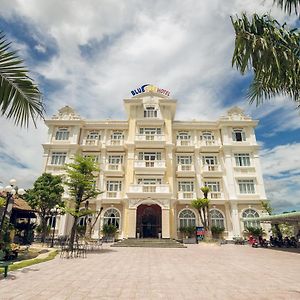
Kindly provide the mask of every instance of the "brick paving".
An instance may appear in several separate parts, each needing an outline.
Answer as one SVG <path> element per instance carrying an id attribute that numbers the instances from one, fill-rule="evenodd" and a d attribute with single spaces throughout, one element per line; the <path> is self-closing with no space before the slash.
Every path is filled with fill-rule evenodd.
<path id="1" fill-rule="evenodd" d="M 0 299 L 50 299 L 54 300 L 67 299 L 176 299 L 300 299 L 300 254 L 252 248 L 248 246 L 226 245 L 220 246 L 206 244 L 202 245 L 190 245 L 185 249 L 131 248 L 111 248 L 107 247 L 98 253 L 89 253 L 87 258 L 67 259 L 57 258 L 51 261 L 29 267 L 9 273 L 9 275 L 5 280 L 0 274 Z"/>

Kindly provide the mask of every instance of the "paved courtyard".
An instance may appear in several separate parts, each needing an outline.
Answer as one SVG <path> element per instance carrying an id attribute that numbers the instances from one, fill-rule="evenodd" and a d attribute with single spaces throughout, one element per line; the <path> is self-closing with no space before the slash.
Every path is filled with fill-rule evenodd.
<path id="1" fill-rule="evenodd" d="M 110 248 L 106 246 L 102 252 L 88 255 L 87 259 L 62 259 L 58 257 L 54 260 L 9 273 L 8 278 L 0 277 L 0 299 L 105 299 L 268 299 L 300 299 L 300 254 L 283 252 L 264 249 L 255 249 L 248 246 L 225 245 L 221 246 L 203 244 L 205 245 L 191 245 L 186 249 L 129 248 Z"/>

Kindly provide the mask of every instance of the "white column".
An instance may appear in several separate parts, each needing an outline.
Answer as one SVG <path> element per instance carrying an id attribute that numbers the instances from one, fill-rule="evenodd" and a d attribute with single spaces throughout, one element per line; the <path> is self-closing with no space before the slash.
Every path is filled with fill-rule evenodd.
<path id="1" fill-rule="evenodd" d="M 170 238 L 170 212 L 169 208 L 166 209 L 162 208 L 162 238 Z"/>
<path id="2" fill-rule="evenodd" d="M 233 225 L 231 214 L 230 208 L 231 210 L 231 208 L 228 201 L 227 203 L 226 201 L 225 206 L 225 211 L 226 225 L 228 234 L 227 238 L 230 240 L 232 239 L 234 235 L 233 230 Z"/>
<path id="3" fill-rule="evenodd" d="M 240 224 L 238 210 L 237 203 L 232 201 L 230 202 L 231 210 L 231 215 L 233 231 L 233 236 L 239 236 L 241 235 Z"/>
<path id="4" fill-rule="evenodd" d="M 134 209 L 128 209 L 127 216 L 127 232 L 128 238 L 136 238 L 136 218 L 137 210 L 136 208 Z"/>
<path id="5" fill-rule="evenodd" d="M 231 151 L 229 152 L 225 152 L 224 155 L 224 165 L 226 172 L 223 177 L 224 183 L 226 187 L 227 191 L 228 197 L 230 200 L 235 199 L 237 199 L 237 197 L 235 185 L 235 180 L 233 170 L 232 159 L 232 155 Z"/>
<path id="6" fill-rule="evenodd" d="M 100 215 L 93 229 L 92 236 L 93 238 L 98 239 L 100 236 L 100 223 L 101 217 Z M 96 210 L 97 212 L 96 217 L 97 217 L 99 210 L 100 212 L 101 206 L 101 202 L 97 202 L 96 205 Z M 92 221 L 92 225 L 93 223 L 95 221 Z"/>

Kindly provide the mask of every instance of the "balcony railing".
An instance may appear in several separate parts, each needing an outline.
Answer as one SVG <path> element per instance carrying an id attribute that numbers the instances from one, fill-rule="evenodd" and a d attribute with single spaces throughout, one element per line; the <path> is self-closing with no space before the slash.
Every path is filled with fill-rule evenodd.
<path id="1" fill-rule="evenodd" d="M 178 199 L 191 200 L 196 199 L 196 193 L 192 191 L 190 192 L 184 192 L 180 191 L 179 193 L 178 191 Z"/>
<path id="2" fill-rule="evenodd" d="M 134 167 L 137 168 L 165 168 L 165 162 L 164 160 L 148 161 L 143 160 L 139 160 L 134 162 Z"/>
<path id="3" fill-rule="evenodd" d="M 200 141 L 200 146 L 219 146 L 219 142 L 216 140 L 204 140 Z"/>
<path id="4" fill-rule="evenodd" d="M 108 171 L 122 171 L 122 164 L 107 164 L 105 169 Z"/>
<path id="5" fill-rule="evenodd" d="M 122 139 L 114 139 L 107 141 L 107 145 L 112 146 L 122 146 L 124 144 L 124 140 Z"/>
<path id="6" fill-rule="evenodd" d="M 82 143 L 82 145 L 92 146 L 96 146 L 100 145 L 101 141 L 100 143 L 100 140 L 92 139 L 84 139 Z"/>
<path id="7" fill-rule="evenodd" d="M 184 164 L 181 164 L 177 165 L 177 171 L 184 172 L 189 172 L 194 171 L 194 165 Z"/>
<path id="8" fill-rule="evenodd" d="M 169 185 L 165 184 L 157 185 L 146 185 L 138 184 L 136 185 L 131 185 L 129 188 L 129 193 L 169 193 Z"/>
<path id="9" fill-rule="evenodd" d="M 222 199 L 223 198 L 223 194 L 220 192 L 210 192 L 210 198 L 213 199 Z"/>
<path id="10" fill-rule="evenodd" d="M 203 171 L 206 172 L 217 172 L 221 171 L 220 165 L 204 165 L 202 168 Z"/>
<path id="11" fill-rule="evenodd" d="M 139 141 L 165 141 L 165 136 L 160 134 L 139 134 L 137 135 L 136 136 L 136 140 Z"/>
<path id="12" fill-rule="evenodd" d="M 120 198 L 121 194 L 121 192 L 119 191 L 108 191 L 104 193 L 104 198 L 108 198 L 115 199 Z"/>
<path id="13" fill-rule="evenodd" d="M 192 146 L 192 141 L 190 140 L 177 140 L 176 145 L 179 146 Z"/>

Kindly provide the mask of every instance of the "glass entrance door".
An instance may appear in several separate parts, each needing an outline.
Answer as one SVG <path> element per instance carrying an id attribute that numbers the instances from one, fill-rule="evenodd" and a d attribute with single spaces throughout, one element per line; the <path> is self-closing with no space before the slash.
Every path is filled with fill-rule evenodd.
<path id="1" fill-rule="evenodd" d="M 158 238 L 159 234 L 160 232 L 161 234 L 161 208 L 160 206 L 156 204 L 151 205 L 147 205 L 141 204 L 137 209 L 137 234 L 142 238 Z"/>

